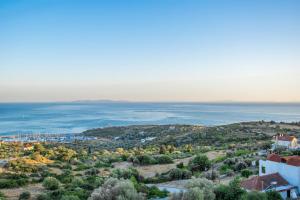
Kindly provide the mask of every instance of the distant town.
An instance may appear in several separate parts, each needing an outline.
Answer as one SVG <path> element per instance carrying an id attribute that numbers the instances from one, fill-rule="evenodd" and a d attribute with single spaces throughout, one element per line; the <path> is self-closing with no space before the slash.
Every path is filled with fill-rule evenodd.
<path id="1" fill-rule="evenodd" d="M 9 136 L 0 136 L 0 141 L 7 142 L 53 142 L 68 143 L 73 142 L 77 140 L 83 141 L 94 140 L 98 138 L 94 137 L 90 137 L 78 134 L 70 133 L 66 133 L 68 134 L 21 134 Z"/>

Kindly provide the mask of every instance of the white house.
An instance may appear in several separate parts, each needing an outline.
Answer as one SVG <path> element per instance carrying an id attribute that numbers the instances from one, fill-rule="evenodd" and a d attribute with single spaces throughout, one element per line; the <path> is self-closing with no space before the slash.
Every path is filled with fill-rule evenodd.
<path id="1" fill-rule="evenodd" d="M 261 176 L 255 176 L 249 179 L 245 180 L 241 182 L 241 187 L 247 190 L 248 191 L 258 191 L 265 192 L 273 190 L 278 191 L 283 198 L 283 199 L 290 198 L 297 198 L 297 195 L 296 186 L 291 185 L 291 184 L 278 173 L 274 173 L 270 174 Z"/>
<path id="2" fill-rule="evenodd" d="M 293 149 L 297 148 L 298 146 L 298 142 L 296 137 L 294 136 L 292 136 L 280 134 L 281 135 L 277 135 L 273 137 L 273 140 L 275 147 L 279 147 L 279 146 L 288 148 Z"/>
<path id="3" fill-rule="evenodd" d="M 280 157 L 279 155 L 275 154 L 269 154 L 266 160 L 260 160 L 259 163 L 259 176 L 269 175 L 270 174 L 279 173 L 284 179 L 288 181 L 289 184 L 295 187 L 295 188 L 290 190 L 286 190 L 286 193 L 287 197 L 293 194 L 294 193 L 299 193 L 300 183 L 300 156 L 292 156 Z"/>
<path id="4" fill-rule="evenodd" d="M 260 191 L 264 192 L 270 190 L 275 190 L 279 192 L 284 199 L 295 199 L 299 196 L 300 180 L 300 156 L 290 156 L 282 157 L 276 154 L 269 154 L 266 160 L 259 160 L 259 176 L 256 176 L 249 179 L 241 182 L 242 187 L 249 191 L 254 190 Z"/>

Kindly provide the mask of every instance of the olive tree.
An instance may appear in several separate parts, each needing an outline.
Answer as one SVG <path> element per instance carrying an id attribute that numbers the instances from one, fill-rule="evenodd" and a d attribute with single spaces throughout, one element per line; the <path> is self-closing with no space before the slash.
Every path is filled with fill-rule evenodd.
<path id="1" fill-rule="evenodd" d="M 138 193 L 134 187 L 133 183 L 131 181 L 127 180 L 120 179 L 114 178 L 108 178 L 102 186 L 97 189 L 94 190 L 89 199 L 90 200 L 144 200 L 146 199 L 144 195 L 142 193 Z"/>
<path id="2" fill-rule="evenodd" d="M 215 199 L 215 195 L 213 189 L 214 187 L 213 182 L 204 178 L 194 178 L 187 183 L 186 188 L 187 189 L 185 192 L 177 193 L 173 194 L 170 199 L 173 200 L 213 200 Z"/>

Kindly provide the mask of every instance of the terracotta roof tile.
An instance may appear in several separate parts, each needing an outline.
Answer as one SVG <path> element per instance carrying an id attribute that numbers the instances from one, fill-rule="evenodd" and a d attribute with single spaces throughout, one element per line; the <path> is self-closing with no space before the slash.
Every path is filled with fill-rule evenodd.
<path id="1" fill-rule="evenodd" d="M 296 166 L 300 166 L 300 156 L 286 156 L 288 157 L 284 157 L 282 158 L 285 163 L 289 165 Z"/>
<path id="2" fill-rule="evenodd" d="M 296 156 L 292 156 L 280 157 L 279 155 L 275 154 L 270 154 L 267 156 L 267 160 L 275 162 L 283 163 L 287 163 L 285 164 L 295 166 L 300 166 L 300 156 L 294 155 Z"/>
<path id="3" fill-rule="evenodd" d="M 281 162 L 281 157 L 279 155 L 275 154 L 270 154 L 267 156 L 267 160 L 269 160 L 275 162 Z"/>
<path id="4" fill-rule="evenodd" d="M 293 136 L 286 135 L 283 135 L 279 136 L 274 136 L 277 137 L 278 140 L 285 141 L 291 141 L 296 138 Z"/>
<path id="5" fill-rule="evenodd" d="M 267 189 L 270 185 L 271 187 L 272 182 L 276 182 L 276 186 L 282 186 L 289 185 L 289 183 L 278 173 L 273 173 L 275 174 L 271 174 L 262 176 L 256 176 L 249 179 L 241 182 L 241 187 L 242 187 L 248 190 L 254 190 L 261 191 Z"/>

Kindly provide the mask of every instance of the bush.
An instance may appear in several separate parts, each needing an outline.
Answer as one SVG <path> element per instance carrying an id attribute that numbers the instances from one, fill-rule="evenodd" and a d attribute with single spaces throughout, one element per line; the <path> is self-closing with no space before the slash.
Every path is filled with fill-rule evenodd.
<path id="1" fill-rule="evenodd" d="M 188 191 L 189 192 L 184 192 L 174 193 L 171 195 L 170 200 L 204 200 L 204 196 L 203 191 L 198 188 L 193 188 Z"/>
<path id="2" fill-rule="evenodd" d="M 253 191 L 254 192 L 244 193 L 246 194 L 242 196 L 242 200 L 267 200 L 267 198 L 266 194 L 261 192 Z"/>
<path id="3" fill-rule="evenodd" d="M 52 177 L 48 177 L 46 178 L 45 178 L 43 182 L 43 186 L 48 190 L 55 190 L 59 188 L 59 185 L 60 183 L 56 178 Z"/>
<path id="4" fill-rule="evenodd" d="M 163 198 L 167 197 L 169 192 L 165 190 L 162 191 L 157 188 L 156 186 L 152 186 L 151 188 L 150 186 L 147 197 L 148 199 L 155 198 Z"/>
<path id="5" fill-rule="evenodd" d="M 94 166 L 96 168 L 109 168 L 113 166 L 111 165 L 113 164 L 102 161 L 97 161 Z"/>
<path id="6" fill-rule="evenodd" d="M 232 200 L 241 199 L 241 198 L 246 192 L 240 186 L 240 182 L 237 178 L 230 182 L 228 186 L 226 185 L 219 185 L 219 186 L 215 188 L 214 192 L 216 196 L 216 200 Z"/>
<path id="7" fill-rule="evenodd" d="M 224 163 L 225 164 L 229 166 L 232 166 L 236 163 L 234 158 L 229 158 L 225 160 Z"/>
<path id="8" fill-rule="evenodd" d="M 1 191 L 0 194 L 0 200 L 5 200 L 5 196 Z"/>
<path id="9" fill-rule="evenodd" d="M 166 155 L 161 155 L 163 156 L 159 156 L 155 157 L 157 163 L 160 164 L 168 164 L 173 163 L 173 161 L 171 157 Z"/>
<path id="10" fill-rule="evenodd" d="M 148 155 L 140 155 L 136 157 L 139 162 L 140 165 L 148 165 L 157 164 L 157 162 L 152 156 Z"/>
<path id="11" fill-rule="evenodd" d="M 176 180 L 187 179 L 191 178 L 192 174 L 189 170 L 176 168 L 175 169 L 171 169 L 168 174 L 169 175 L 169 179 L 172 180 Z"/>
<path id="12" fill-rule="evenodd" d="M 245 169 L 241 171 L 242 178 L 243 177 L 248 178 L 251 174 L 252 176 L 252 171 L 248 170 L 249 169 Z"/>
<path id="13" fill-rule="evenodd" d="M 225 164 L 223 164 L 219 169 L 220 173 L 223 174 L 227 174 L 231 169 L 231 167 L 229 165 Z"/>
<path id="14" fill-rule="evenodd" d="M 61 199 L 62 200 L 80 200 L 80 198 L 74 195 L 63 195 Z"/>
<path id="15" fill-rule="evenodd" d="M 182 170 L 177 168 L 175 169 L 171 169 L 169 173 L 169 176 L 171 180 L 178 180 L 182 179 Z"/>
<path id="16" fill-rule="evenodd" d="M 222 161 L 226 160 L 227 156 L 219 156 L 212 161 L 215 163 L 224 162 Z"/>
<path id="17" fill-rule="evenodd" d="M 0 189 L 9 188 L 14 188 L 22 186 L 26 186 L 24 185 L 28 184 L 28 179 L 26 178 L 12 179 L 14 178 L 8 177 L 10 179 L 0 179 Z"/>
<path id="18" fill-rule="evenodd" d="M 204 177 L 209 180 L 215 180 L 219 177 L 219 173 L 217 171 L 213 170 L 214 171 L 208 171 L 204 173 Z"/>
<path id="19" fill-rule="evenodd" d="M 37 200 L 51 200 L 51 198 L 46 194 L 39 194 L 36 199 Z"/>
<path id="20" fill-rule="evenodd" d="M 234 170 L 237 171 L 241 171 L 243 169 L 247 168 L 247 164 L 245 162 L 241 161 L 237 163 L 236 163 L 234 167 Z"/>
<path id="21" fill-rule="evenodd" d="M 94 176 L 98 174 L 99 172 L 99 170 L 95 168 L 93 168 L 88 170 L 84 173 L 87 175 L 91 175 Z"/>
<path id="22" fill-rule="evenodd" d="M 197 179 L 193 179 L 188 182 L 186 186 L 187 190 L 186 192 L 177 193 L 173 194 L 172 195 L 170 199 L 173 200 L 213 200 L 215 199 L 215 195 L 213 191 L 213 188 L 214 186 L 212 182 L 206 179 L 199 178 Z"/>
<path id="23" fill-rule="evenodd" d="M 283 200 L 281 196 L 278 192 L 274 191 L 268 191 L 267 193 L 266 191 L 267 200 Z"/>
<path id="24" fill-rule="evenodd" d="M 30 192 L 26 191 L 24 192 L 22 192 L 19 197 L 19 200 L 26 200 L 30 199 L 31 195 Z"/>
<path id="25" fill-rule="evenodd" d="M 189 167 L 191 170 L 192 171 L 205 171 L 209 169 L 211 165 L 211 164 L 207 156 L 205 155 L 199 155 L 194 158 L 194 159 L 189 162 Z"/>
<path id="26" fill-rule="evenodd" d="M 181 162 L 177 164 L 176 167 L 180 169 L 183 169 L 185 167 L 183 162 Z"/>
<path id="27" fill-rule="evenodd" d="M 251 153 L 251 151 L 247 150 L 238 150 L 235 152 L 235 156 L 241 156 L 246 155 Z"/>
<path id="28" fill-rule="evenodd" d="M 109 178 L 101 187 L 93 191 L 90 198 L 92 200 L 116 199 L 129 200 L 146 200 L 145 196 L 141 193 L 137 193 L 137 192 L 132 182 L 128 180 L 121 180 L 114 178 Z"/>
<path id="29" fill-rule="evenodd" d="M 138 171 L 134 168 L 129 168 L 127 169 L 117 169 L 113 170 L 112 175 L 112 177 L 120 179 L 122 178 L 125 179 L 129 179 L 133 176 L 134 177 L 138 180 L 141 180 L 142 177 L 139 175 Z"/>

